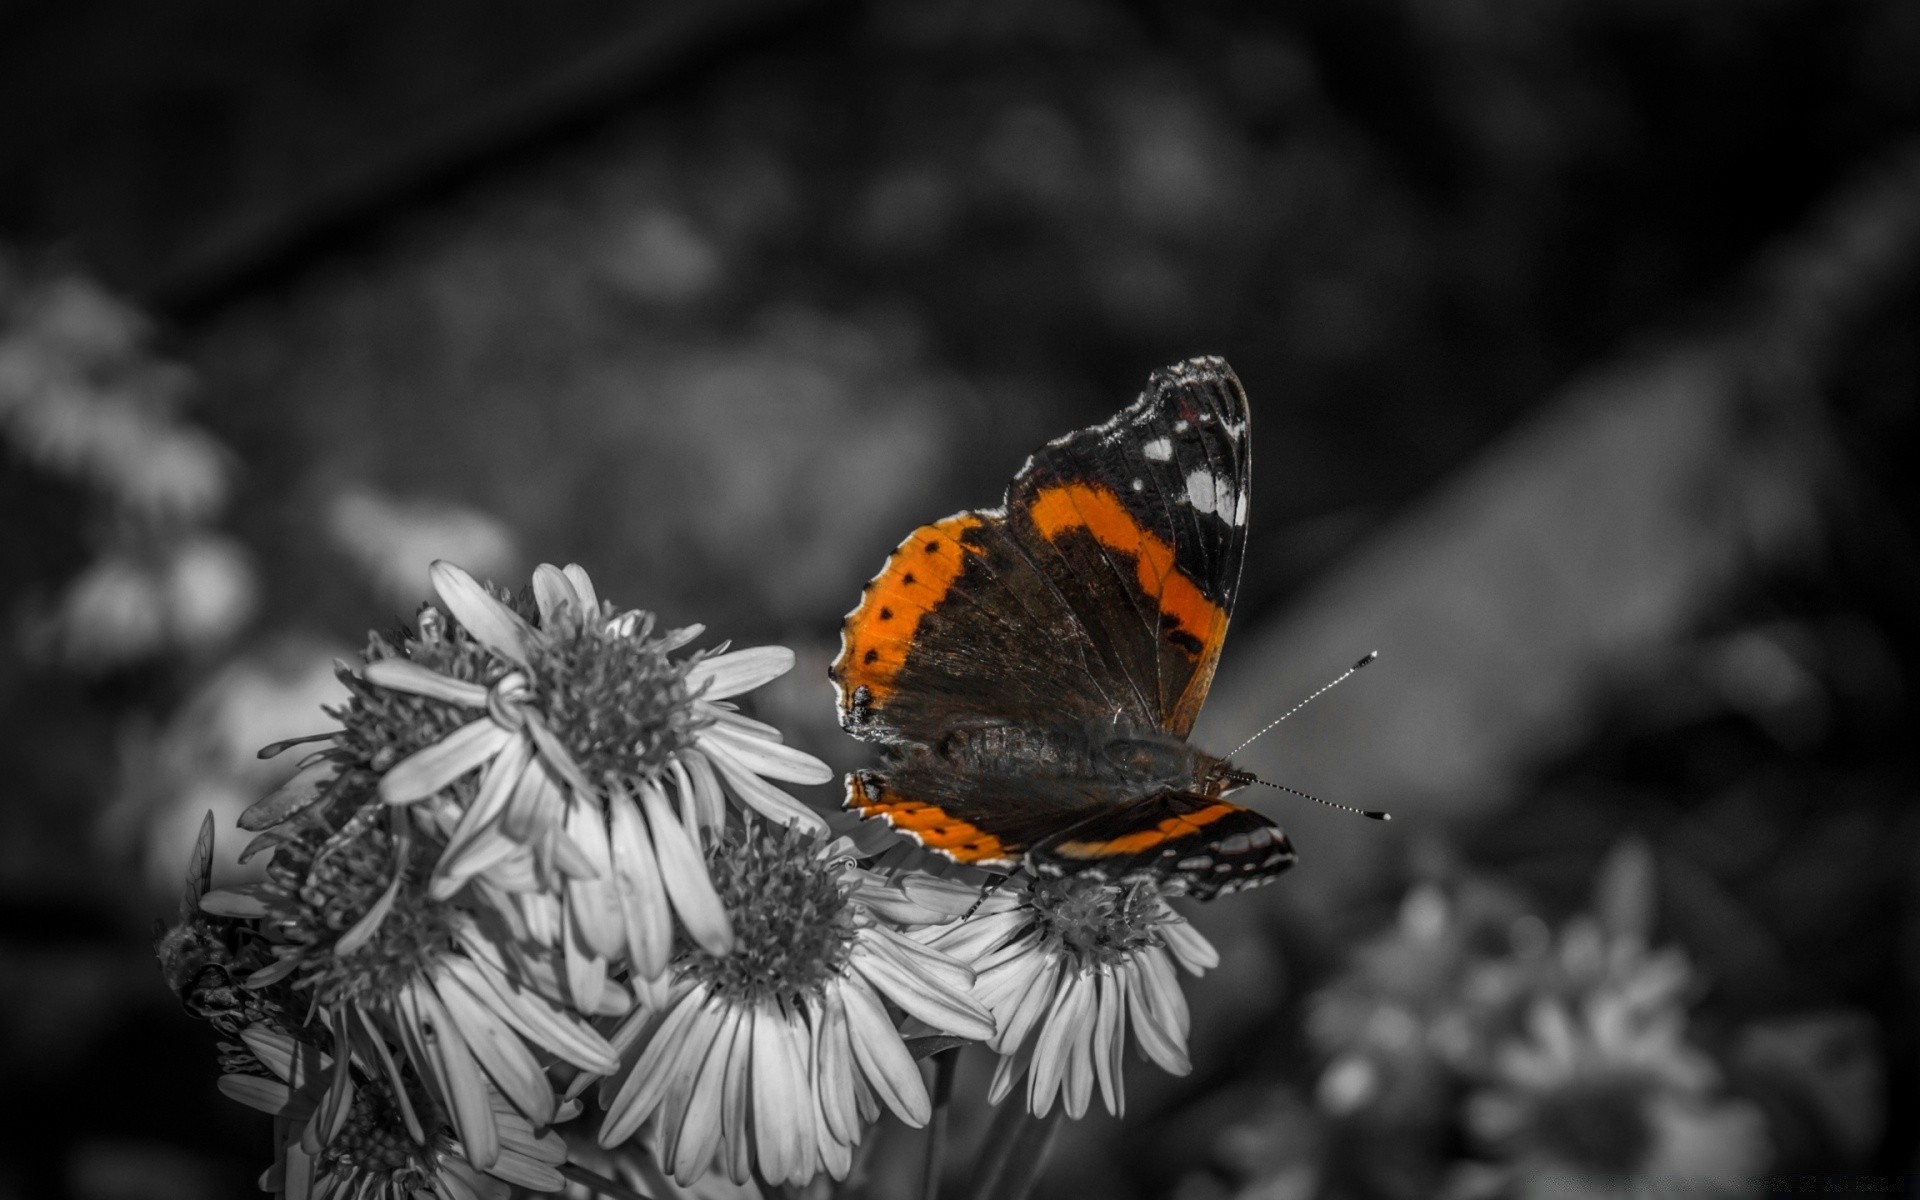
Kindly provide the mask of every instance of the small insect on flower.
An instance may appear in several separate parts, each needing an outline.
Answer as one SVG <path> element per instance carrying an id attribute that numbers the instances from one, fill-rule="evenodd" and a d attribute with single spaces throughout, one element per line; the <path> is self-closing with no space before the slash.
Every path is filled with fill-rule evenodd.
<path id="1" fill-rule="evenodd" d="M 644 980 L 660 977 L 673 950 L 674 915 L 691 939 L 714 955 L 728 952 L 734 934 L 704 866 L 701 838 L 724 824 L 728 792 L 747 810 L 780 824 L 825 829 L 812 810 L 768 780 L 818 784 L 833 778 L 825 763 L 783 744 L 778 730 L 741 715 L 730 701 L 791 669 L 793 652 L 777 646 L 675 657 L 701 630 L 697 627 L 653 635 L 652 617 L 602 602 L 583 568 L 542 566 L 532 576 L 532 622 L 451 563 L 436 562 L 430 577 L 454 624 L 445 627 L 437 609 L 424 611 L 418 636 L 368 662 L 362 673 L 366 703 L 396 692 L 432 709 L 441 735 L 384 766 L 379 793 L 388 804 L 413 806 L 445 842 L 432 871 L 431 893 L 444 900 L 472 882 L 531 937 L 563 949 L 568 981 L 577 998 L 594 996 L 608 972 L 629 961 Z"/>
<path id="2" fill-rule="evenodd" d="M 849 842 L 751 822 L 728 830 L 709 854 L 709 865 L 737 935 L 732 954 L 721 956 L 693 946 L 674 961 L 668 1001 L 657 1011 L 636 1014 L 613 1036 L 631 1067 L 602 1086 L 607 1115 L 599 1137 L 603 1147 L 625 1142 L 649 1120 L 656 1159 L 684 1185 L 696 1181 L 716 1163 L 737 1183 L 752 1177 L 801 1184 L 823 1170 L 844 1179 L 865 1126 L 878 1118 L 882 1104 L 911 1126 L 927 1123 L 931 1098 L 888 1005 L 940 1032 L 976 1039 L 991 1037 L 994 1020 L 969 994 L 974 974 L 954 959 L 906 935 L 909 929 L 951 922 L 975 898 L 973 890 L 915 876 L 893 882 L 853 864 Z"/>
<path id="3" fill-rule="evenodd" d="M 1196 977 L 1220 961 L 1212 945 L 1166 903 L 1158 885 L 1148 879 L 1118 884 L 1084 875 L 1034 880 L 1027 888 L 993 892 L 965 922 L 933 932 L 926 945 L 972 965 L 978 976 L 973 996 L 992 1011 L 998 1030 L 987 1044 L 1001 1057 L 988 1094 L 996 1104 L 1026 1075 L 1028 1109 L 1036 1116 L 1046 1116 L 1058 1096 L 1070 1117 L 1083 1116 L 1096 1081 L 1109 1112 L 1124 1114 L 1122 1059 L 1129 1013 L 1138 1051 L 1168 1072 L 1184 1076 L 1191 1068 L 1186 1047 L 1190 1013 L 1173 969 L 1174 960 Z"/>

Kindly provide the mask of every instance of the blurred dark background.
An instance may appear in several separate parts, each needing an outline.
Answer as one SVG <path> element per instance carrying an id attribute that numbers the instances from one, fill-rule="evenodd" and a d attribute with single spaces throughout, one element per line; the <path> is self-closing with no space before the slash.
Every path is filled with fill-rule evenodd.
<path id="1" fill-rule="evenodd" d="M 1920 839 L 1911 699 L 1920 653 L 1914 421 L 1920 362 L 1920 7 L 1903 0 L 1311 0 L 1287 5 L 993 0 L 283 3 L 12 0 L 0 8 L 0 916 L 0 1199 L 244 1196 L 267 1161 L 267 1122 L 217 1097 L 211 1034 L 176 1011 L 148 951 L 201 813 L 231 818 L 278 778 L 253 748 L 323 726 L 333 661 L 418 604 L 434 556 L 514 584 L 538 561 L 582 562 L 607 596 L 744 643 L 779 639 L 802 656 L 760 712 L 842 767 L 864 753 L 834 730 L 824 670 L 859 587 L 912 525 L 993 499 L 1033 444 L 1117 409 L 1158 365 L 1204 352 L 1228 356 L 1253 395 L 1259 467 L 1241 612 L 1200 738 L 1222 752 L 1371 647 L 1383 661 L 1247 753 L 1264 776 L 1399 817 L 1385 828 L 1272 795 L 1304 856 L 1290 879 L 1196 913 L 1226 961 L 1196 983 L 1195 1075 L 1171 1081 L 1136 1063 L 1128 1125 L 1092 1117 L 1064 1135 L 1042 1195 L 1307 1198 L 1470 1194 L 1498 1157 L 1463 1117 L 1487 1081 L 1428 1061 L 1478 968 L 1586 921 L 1685 955 L 1687 1042 L 1716 1066 L 1709 1121 L 1679 1128 L 1732 1194 L 1910 1194 L 1920 1118 Z M 915 1138 L 897 1130 L 876 1154 L 873 1195 L 912 1175 Z M 1400 1013 L 1357 1033 L 1325 1013 Z"/>

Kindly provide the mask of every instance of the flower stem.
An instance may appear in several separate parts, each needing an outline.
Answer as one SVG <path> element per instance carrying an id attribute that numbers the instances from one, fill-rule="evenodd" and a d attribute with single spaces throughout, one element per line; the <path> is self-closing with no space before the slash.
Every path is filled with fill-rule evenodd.
<path id="1" fill-rule="evenodd" d="M 953 1046 L 934 1055 L 935 1077 L 932 1101 L 933 1109 L 927 1131 L 926 1155 L 921 1193 L 924 1200 L 938 1200 L 947 1138 L 948 1118 L 959 1049 Z"/>

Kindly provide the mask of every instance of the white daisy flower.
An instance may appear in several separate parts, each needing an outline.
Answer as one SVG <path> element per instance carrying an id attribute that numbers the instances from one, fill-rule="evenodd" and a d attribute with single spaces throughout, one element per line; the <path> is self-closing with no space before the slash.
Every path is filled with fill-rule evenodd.
<path id="1" fill-rule="evenodd" d="M 647 1122 L 656 1159 L 684 1185 L 695 1181 L 716 1164 L 738 1183 L 753 1177 L 801 1184 L 823 1171 L 844 1179 L 865 1126 L 878 1118 L 882 1104 L 910 1126 L 923 1126 L 931 1115 L 931 1098 L 889 1006 L 939 1032 L 976 1039 L 992 1036 L 993 1018 L 967 993 L 974 976 L 962 963 L 905 935 L 901 929 L 950 921 L 974 899 L 974 891 L 916 877 L 893 883 L 853 864 L 850 843 L 751 823 L 728 831 L 710 854 L 710 867 L 737 934 L 733 952 L 725 957 L 692 947 L 672 965 L 668 1000 L 656 1010 L 634 1015 L 614 1037 L 631 1066 L 601 1086 L 607 1112 L 599 1142 L 610 1147 L 633 1137 Z"/>
<path id="2" fill-rule="evenodd" d="M 1000 1103 L 1025 1076 L 1029 1112 L 1044 1117 L 1058 1098 L 1071 1118 L 1084 1115 L 1096 1083 L 1110 1113 L 1124 1114 L 1122 1055 L 1130 1016 L 1137 1050 L 1168 1072 L 1182 1076 L 1192 1069 L 1186 1049 L 1190 1013 L 1173 968 L 1175 962 L 1196 976 L 1219 962 L 1213 946 L 1167 903 L 1153 882 L 1109 883 L 1089 875 L 1035 880 L 1026 888 L 993 892 L 964 923 L 931 932 L 926 944 L 972 966 L 978 975 L 973 996 L 992 1011 L 998 1029 L 988 1044 L 1001 1058 L 989 1090 L 989 1102 Z"/>
<path id="3" fill-rule="evenodd" d="M 486 1092 L 500 1146 L 483 1168 L 445 1125 L 422 1126 L 415 1112 L 422 1097 L 411 1098 L 387 1078 L 358 1076 L 346 1063 L 276 1029 L 257 1023 L 240 1032 L 247 1055 L 230 1054 L 228 1066 L 246 1068 L 223 1074 L 218 1086 L 227 1097 L 276 1117 L 276 1163 L 261 1179 L 261 1190 L 315 1200 L 409 1200 L 428 1195 L 444 1200 L 508 1200 L 513 1187 L 539 1192 L 558 1192 L 566 1182 L 557 1168 L 567 1157 L 560 1135 L 540 1132 L 496 1091 Z"/>
<path id="4" fill-rule="evenodd" d="M 785 647 L 764 647 L 685 658 L 670 657 L 701 631 L 696 628 L 652 636 L 651 618 L 600 601 L 584 569 L 542 565 L 532 577 L 537 627 L 452 564 L 436 561 L 430 573 L 437 594 L 471 642 L 487 652 L 478 672 L 454 635 L 424 613 L 420 635 L 401 655 L 377 658 L 361 671 L 366 683 L 465 714 L 452 729 L 386 768 L 379 791 L 389 805 L 416 805 L 447 841 L 434 871 L 433 893 L 445 898 L 480 877 L 498 898 L 544 892 L 543 882 L 563 881 L 557 914 L 521 911 L 529 933 L 564 949 L 569 983 L 590 996 L 609 969 L 629 960 L 643 979 L 658 978 L 673 951 L 673 914 L 691 939 L 712 954 L 726 954 L 734 935 L 704 867 L 700 837 L 725 823 L 725 795 L 775 823 L 824 831 L 823 819 L 769 780 L 821 784 L 834 776 L 824 762 L 782 744 L 778 730 L 740 715 L 728 701 L 788 671 L 795 658 Z"/>

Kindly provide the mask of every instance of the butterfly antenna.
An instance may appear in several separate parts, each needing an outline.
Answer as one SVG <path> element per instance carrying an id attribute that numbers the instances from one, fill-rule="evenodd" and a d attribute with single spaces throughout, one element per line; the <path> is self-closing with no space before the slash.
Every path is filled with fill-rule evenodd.
<path id="1" fill-rule="evenodd" d="M 1256 778 L 1254 782 L 1316 802 L 1331 808 L 1337 809 L 1379 821 L 1389 821 L 1393 818 L 1390 813 L 1382 810 L 1365 810 L 1349 805 L 1328 801 L 1295 788 Z"/>
<path id="2" fill-rule="evenodd" d="M 1323 694 L 1344 681 L 1379 657 L 1379 650 L 1373 650 L 1326 684 L 1322 686 L 1279 717 L 1269 723 L 1247 739 L 1226 756 L 1230 760 L 1260 737 L 1273 729 Z"/>

